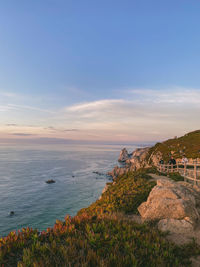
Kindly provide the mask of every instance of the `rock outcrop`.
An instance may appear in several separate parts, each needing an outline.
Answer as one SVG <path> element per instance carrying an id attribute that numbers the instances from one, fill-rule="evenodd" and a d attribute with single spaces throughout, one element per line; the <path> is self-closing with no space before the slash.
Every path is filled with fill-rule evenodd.
<path id="1" fill-rule="evenodd" d="M 185 220 L 169 219 L 162 219 L 164 220 L 160 220 L 158 224 L 158 228 L 159 230 L 164 232 L 169 231 L 170 233 L 183 234 L 189 234 L 194 231 L 192 223 Z"/>
<path id="2" fill-rule="evenodd" d="M 119 162 L 126 162 L 126 159 L 127 161 L 130 157 L 126 148 L 123 148 L 120 153 L 120 155 L 118 159 Z"/>
<path id="3" fill-rule="evenodd" d="M 56 182 L 52 179 L 50 179 L 45 182 L 48 184 L 52 184 Z"/>
<path id="4" fill-rule="evenodd" d="M 149 147 L 144 147 L 146 148 L 139 148 L 135 150 L 132 154 L 132 155 L 131 159 L 126 161 L 127 166 L 128 165 L 131 165 L 133 170 L 133 168 L 136 170 L 140 168 L 150 167 L 149 166 L 149 165 L 146 159 L 149 151 Z"/>
<path id="5" fill-rule="evenodd" d="M 171 180 L 166 178 L 167 179 L 161 179 L 157 181 L 157 185 L 153 188 L 148 197 L 147 201 L 142 203 L 138 208 L 140 214 L 144 221 L 147 220 L 159 220 L 158 226 L 160 230 L 179 232 L 190 231 L 193 229 L 199 220 L 200 216 L 199 214 L 200 208 L 200 194 L 198 189 L 191 185 L 184 182 L 175 182 Z"/>
<path id="6" fill-rule="evenodd" d="M 120 152 L 120 155 L 118 160 L 119 162 L 123 162 L 125 164 L 122 166 L 115 166 L 112 171 L 108 173 L 114 180 L 119 176 L 123 175 L 131 171 L 135 171 L 141 168 L 149 167 L 150 166 L 147 161 L 146 159 L 149 151 L 149 147 L 145 147 L 147 148 L 140 148 L 136 149 L 133 153 L 129 154 L 125 148 Z"/>
<path id="7" fill-rule="evenodd" d="M 130 169 L 127 167 L 123 167 L 115 166 L 112 170 L 111 172 L 107 172 L 109 173 L 107 174 L 113 178 L 113 180 L 117 179 L 118 176 L 121 176 L 129 172 Z"/>

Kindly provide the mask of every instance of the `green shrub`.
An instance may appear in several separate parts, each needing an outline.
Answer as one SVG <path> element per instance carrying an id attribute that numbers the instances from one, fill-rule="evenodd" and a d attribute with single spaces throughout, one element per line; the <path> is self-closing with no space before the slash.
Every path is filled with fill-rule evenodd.
<path id="1" fill-rule="evenodd" d="M 184 181 L 184 177 L 179 174 L 178 172 L 173 172 L 175 173 L 170 173 L 168 174 L 169 178 L 170 178 L 175 181 Z"/>
<path id="2" fill-rule="evenodd" d="M 87 208 L 80 210 L 78 214 L 84 213 L 86 212 L 91 215 L 98 214 L 117 212 L 132 213 L 137 213 L 137 209 L 140 204 L 146 200 L 151 190 L 155 184 L 155 182 L 149 180 L 152 178 L 143 170 L 128 174 L 118 178 L 115 183 L 111 184 L 101 198 Z"/>
<path id="3" fill-rule="evenodd" d="M 161 143 L 158 143 L 152 147 L 150 149 L 146 158 L 147 162 L 148 161 L 151 155 L 154 154 L 158 153 L 158 152 L 162 154 L 162 157 L 166 164 L 169 160 L 172 152 L 173 150 L 173 154 L 174 158 L 181 158 L 184 154 L 188 158 L 194 158 L 192 159 L 200 158 L 200 130 L 196 130 L 198 131 L 191 132 L 185 135 L 178 138 L 176 138 L 170 139 Z M 150 164 L 153 162 L 149 162 Z"/>

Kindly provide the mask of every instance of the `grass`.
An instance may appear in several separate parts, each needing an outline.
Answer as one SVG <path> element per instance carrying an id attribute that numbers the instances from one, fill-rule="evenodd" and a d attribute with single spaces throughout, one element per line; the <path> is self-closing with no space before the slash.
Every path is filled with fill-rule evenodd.
<path id="1" fill-rule="evenodd" d="M 174 158 L 181 158 L 185 154 L 187 158 L 194 158 L 192 159 L 200 158 L 200 130 L 199 130 L 192 132 L 185 135 L 179 138 L 170 139 L 162 143 L 158 143 L 150 149 L 146 160 L 150 159 L 151 155 L 154 154 L 161 153 L 164 161 L 167 163 L 171 155 L 173 154 Z"/>
<path id="2" fill-rule="evenodd" d="M 178 172 L 173 172 L 175 173 L 169 173 L 168 176 L 169 178 L 175 181 L 184 181 L 184 177 L 179 174 Z"/>
<path id="3" fill-rule="evenodd" d="M 86 213 L 73 218 L 67 217 L 64 222 L 57 221 L 54 227 L 45 231 L 40 234 L 34 230 L 28 229 L 18 233 L 19 234 L 11 233 L 7 238 L 0 240 L 0 246 L 1 250 L 0 257 L 1 266 L 16 266 L 20 267 L 31 266 L 124 266 L 189 266 L 188 253 L 185 249 L 176 246 L 167 242 L 161 234 L 153 228 L 151 228 L 146 225 L 139 225 L 130 221 L 120 220 L 116 217 L 96 216 L 90 216 Z"/>

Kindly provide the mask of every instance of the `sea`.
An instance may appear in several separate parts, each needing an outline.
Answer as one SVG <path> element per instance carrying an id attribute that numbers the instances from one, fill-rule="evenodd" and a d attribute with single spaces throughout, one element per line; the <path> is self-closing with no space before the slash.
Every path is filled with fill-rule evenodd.
<path id="1" fill-rule="evenodd" d="M 123 145 L 72 145 L 54 144 L 52 145 L 0 145 L 0 237 L 6 236 L 11 231 L 16 231 L 25 227 L 29 227 L 36 228 L 40 231 L 53 226 L 56 220 L 64 220 L 66 215 L 74 216 L 82 208 L 88 207 L 90 204 L 98 199 L 105 185 L 110 180 L 106 174 L 116 165 L 118 157 Z M 133 145 L 127 146 L 130 153 L 137 147 Z M 50 185 L 45 182 L 51 178 L 56 182 Z M 10 211 L 14 211 L 14 215 L 10 215 Z"/>

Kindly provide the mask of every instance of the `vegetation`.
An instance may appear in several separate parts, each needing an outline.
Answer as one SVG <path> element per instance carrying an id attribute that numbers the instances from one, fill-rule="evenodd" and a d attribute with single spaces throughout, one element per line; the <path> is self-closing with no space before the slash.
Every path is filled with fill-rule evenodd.
<path id="1" fill-rule="evenodd" d="M 181 249 L 174 245 L 167 242 L 162 235 L 153 229 L 145 225 L 138 225 L 130 221 L 126 221 L 115 218 L 91 216 L 83 214 L 73 218 L 67 217 L 64 222 L 57 221 L 53 228 L 41 233 L 30 229 L 24 229 L 17 234 L 11 233 L 5 238 L 0 241 L 1 252 L 0 257 L 2 266 L 16 266 L 20 267 L 27 266 L 181 266 L 189 266 L 188 255 L 186 250 L 184 255 Z"/>
<path id="2" fill-rule="evenodd" d="M 178 172 L 173 172 L 175 173 L 169 173 L 168 177 L 169 175 L 169 179 L 170 178 L 175 181 L 184 181 L 184 177 L 179 174 Z"/>
<path id="3" fill-rule="evenodd" d="M 137 208 L 140 204 L 146 200 L 151 190 L 155 185 L 155 181 L 150 181 L 151 177 L 143 170 L 135 172 L 131 172 L 123 176 L 118 178 L 115 183 L 108 184 L 108 188 L 101 198 L 94 203 L 89 207 L 85 209 L 80 210 L 78 214 L 81 214 L 85 212 L 90 215 L 99 214 L 111 213 L 116 212 L 133 213 L 137 214 Z"/>
<path id="4" fill-rule="evenodd" d="M 136 213 L 138 207 L 147 197 L 151 189 L 155 183 L 151 181 L 148 174 L 152 169 L 146 170 L 142 170 L 128 174 L 117 179 L 117 181 L 108 185 L 108 190 L 103 194 L 101 199 L 92 204 L 89 208 L 83 209 L 73 218 L 67 216 L 64 222 L 57 221 L 54 227 L 40 233 L 36 230 L 28 229 L 23 229 L 17 233 L 12 232 L 6 237 L 0 239 L 0 266 L 16 266 L 20 267 L 31 266 L 89 266 L 176 266 L 190 266 L 189 259 L 191 255 L 199 255 L 200 249 L 195 245 L 184 247 L 179 247 L 166 241 L 165 237 L 154 226 L 145 224 L 140 225 L 133 222 L 129 217 L 123 214 Z M 118 212 L 122 213 L 122 216 L 118 216 Z"/>
<path id="5" fill-rule="evenodd" d="M 185 135 L 179 138 L 170 139 L 162 143 L 158 143 L 150 149 L 148 157 L 159 152 L 161 153 L 165 162 L 168 162 L 169 159 L 172 154 L 175 158 L 180 158 L 184 155 L 189 158 L 194 158 L 192 159 L 200 158 L 200 129 L 196 131 L 192 132 Z"/>

